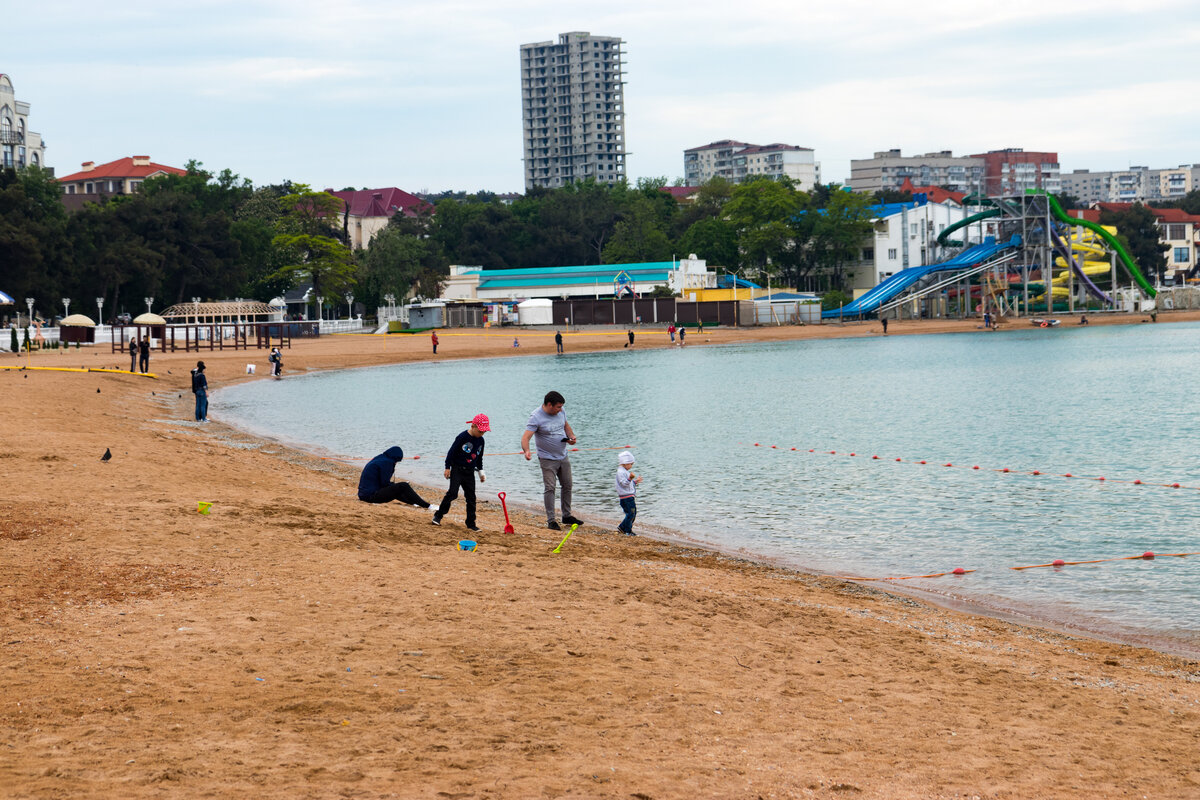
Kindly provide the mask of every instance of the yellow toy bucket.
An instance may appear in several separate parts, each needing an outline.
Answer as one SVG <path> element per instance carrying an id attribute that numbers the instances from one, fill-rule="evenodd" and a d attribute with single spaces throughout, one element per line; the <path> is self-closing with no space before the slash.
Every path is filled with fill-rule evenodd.
<path id="1" fill-rule="evenodd" d="M 213 503 L 209 502 L 198 501 L 198 512 L 203 515 L 209 515 Z"/>

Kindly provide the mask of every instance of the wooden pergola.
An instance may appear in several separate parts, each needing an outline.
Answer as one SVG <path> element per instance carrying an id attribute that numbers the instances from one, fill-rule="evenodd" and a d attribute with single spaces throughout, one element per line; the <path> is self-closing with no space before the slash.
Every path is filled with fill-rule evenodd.
<path id="1" fill-rule="evenodd" d="M 257 349 L 274 347 L 290 348 L 291 339 L 297 336 L 314 337 L 319 335 L 318 322 L 286 322 L 279 319 L 282 309 L 258 301 L 238 300 L 206 303 L 196 302 L 176 304 L 163 311 L 160 315 L 167 324 L 150 333 L 159 337 L 161 351 L 177 351 L 181 346 L 184 350 L 249 349 L 252 335 Z M 123 326 L 114 326 L 113 352 L 123 348 Z"/>

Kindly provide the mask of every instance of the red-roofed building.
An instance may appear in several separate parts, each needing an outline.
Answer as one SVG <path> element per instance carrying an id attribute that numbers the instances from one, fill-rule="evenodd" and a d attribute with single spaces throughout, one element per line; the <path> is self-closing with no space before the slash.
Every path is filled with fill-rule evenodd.
<path id="1" fill-rule="evenodd" d="M 665 186 L 660 188 L 661 191 L 670 195 L 679 203 L 691 203 L 701 188 L 700 186 Z"/>
<path id="2" fill-rule="evenodd" d="M 152 162 L 149 156 L 137 155 L 98 165 L 91 161 L 83 163 L 81 171 L 57 179 L 64 190 L 64 202 L 70 210 L 77 210 L 86 202 L 95 202 L 102 196 L 135 193 L 146 179 L 166 174 L 185 175 L 186 170 Z"/>
<path id="3" fill-rule="evenodd" d="M 374 235 L 384 228 L 396 213 L 409 217 L 432 213 L 434 208 L 429 202 L 395 187 L 377 189 L 336 191 L 327 188 L 326 192 L 342 200 L 349 207 L 347 230 L 351 246 L 360 249 L 367 247 Z"/>
<path id="4" fill-rule="evenodd" d="M 925 194 L 929 202 L 941 204 L 950 204 L 961 207 L 966 196 L 964 192 L 951 191 L 938 186 L 913 186 L 911 179 L 906 177 L 899 191 L 915 194 Z"/>
<path id="5" fill-rule="evenodd" d="M 1166 279 L 1181 278 L 1177 273 L 1191 274 L 1200 264 L 1200 215 L 1193 215 L 1176 208 L 1159 208 L 1145 206 L 1155 216 L 1160 232 L 1160 241 L 1169 247 L 1165 254 L 1167 262 Z M 1091 208 L 1080 214 L 1082 218 L 1098 222 L 1102 212 L 1123 213 L 1133 208 L 1134 203 L 1117 203 L 1101 202 L 1092 204 Z"/>

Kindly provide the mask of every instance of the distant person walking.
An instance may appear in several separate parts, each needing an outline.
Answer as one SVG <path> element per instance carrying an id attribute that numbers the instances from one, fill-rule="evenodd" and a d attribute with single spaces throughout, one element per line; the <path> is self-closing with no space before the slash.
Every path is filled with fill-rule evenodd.
<path id="1" fill-rule="evenodd" d="M 633 348 L 635 339 L 635 334 L 632 328 L 627 332 L 628 342 L 625 347 Z"/>
<path id="2" fill-rule="evenodd" d="M 139 345 L 139 367 L 141 373 L 147 373 L 149 368 L 150 354 L 150 337 L 143 337 Z"/>
<path id="3" fill-rule="evenodd" d="M 282 367 L 282 358 L 280 350 L 273 346 L 269 360 L 271 367 L 271 375 L 277 380 L 281 379 Z"/>
<path id="4" fill-rule="evenodd" d="M 556 391 L 550 391 L 544 396 L 543 404 L 532 412 L 521 440 L 521 449 L 527 461 L 531 459 L 530 440 L 535 437 L 544 486 L 544 503 L 548 528 L 552 530 L 562 530 L 555 518 L 555 493 L 556 483 L 561 485 L 561 519 L 563 523 L 582 525 L 582 521 L 571 514 L 572 475 L 566 445 L 574 445 L 577 440 L 563 410 L 565 399 Z"/>
<path id="5" fill-rule="evenodd" d="M 207 398 L 208 384 L 205 372 L 205 365 L 203 361 L 198 361 L 196 368 L 191 371 L 192 391 L 195 396 L 195 419 L 199 422 L 207 422 L 207 416 L 208 402 Z"/>
<path id="6" fill-rule="evenodd" d="M 673 345 L 675 341 L 676 328 L 673 322 L 668 326 L 668 332 L 670 340 Z"/>
<path id="7" fill-rule="evenodd" d="M 491 430 L 488 416 L 479 413 L 468 424 L 468 428 L 459 434 L 450 447 L 445 460 L 444 477 L 450 480 L 449 487 L 432 518 L 432 525 L 439 526 L 461 488 L 466 505 L 465 525 L 468 530 L 479 531 L 476 522 L 476 501 L 475 472 L 479 473 L 479 482 L 485 482 L 486 478 L 483 468 L 483 457 L 485 446 L 483 434 Z"/>
<path id="8" fill-rule="evenodd" d="M 887 335 L 888 320 L 885 316 L 880 318 L 884 336 Z"/>
<path id="9" fill-rule="evenodd" d="M 680 346 L 684 346 L 685 344 L 686 330 L 685 326 L 681 325 L 679 329 L 679 342 Z"/>
<path id="10" fill-rule="evenodd" d="M 139 350 L 137 338 L 136 337 L 129 339 L 130 368 L 129 372 L 136 372 Z"/>
<path id="11" fill-rule="evenodd" d="M 396 500 L 406 504 L 414 505 L 427 509 L 432 505 L 421 498 L 407 482 L 392 482 L 395 467 L 397 463 L 403 459 L 403 450 L 398 446 L 394 446 L 369 461 L 361 473 L 358 488 L 358 497 L 361 501 L 380 504 Z"/>
<path id="12" fill-rule="evenodd" d="M 436 331 L 431 331 L 432 352 L 436 355 L 439 341 L 437 336 Z"/>
<path id="13" fill-rule="evenodd" d="M 555 338 L 556 350 L 557 354 L 563 354 L 564 351 L 563 346 L 563 337 L 560 331 L 556 331 Z"/>

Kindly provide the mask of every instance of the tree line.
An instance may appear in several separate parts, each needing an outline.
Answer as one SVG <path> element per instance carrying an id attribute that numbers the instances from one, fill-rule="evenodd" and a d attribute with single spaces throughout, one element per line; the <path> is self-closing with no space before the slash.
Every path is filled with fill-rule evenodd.
<path id="1" fill-rule="evenodd" d="M 61 187 L 47 170 L 0 170 L 0 288 L 17 299 L 34 296 L 38 314 L 54 315 L 63 296 L 73 298 L 75 310 L 89 312 L 101 296 L 109 316 L 143 310 L 143 297 L 154 297 L 156 309 L 198 297 L 209 300 L 237 297 L 267 301 L 307 281 L 329 304 L 351 293 L 368 308 L 385 303 L 384 297 L 436 296 L 451 263 L 495 269 L 669 261 L 692 253 L 736 274 L 814 290 L 841 288 L 843 266 L 856 258 L 862 239 L 871 232 L 869 208 L 877 199 L 824 186 L 803 193 L 788 180 L 763 179 L 736 185 L 717 178 L 700 188 L 692 202 L 680 202 L 663 190 L 667 179 L 647 179 L 610 186 L 589 181 L 554 190 L 536 189 L 508 205 L 491 193 L 435 197 L 428 211 L 411 218 L 397 214 L 363 251 L 349 247 L 347 210 L 337 197 L 294 182 L 259 187 L 227 170 L 215 174 L 192 161 L 184 174 L 146 179 L 138 193 L 105 197 L 69 214 L 61 202 Z"/>
<path id="2" fill-rule="evenodd" d="M 215 174 L 190 161 L 184 174 L 148 178 L 136 194 L 109 196 L 69 214 L 63 205 L 60 185 L 45 169 L 0 170 L 0 288 L 15 298 L 35 297 L 38 314 L 56 314 L 62 297 L 72 297 L 74 310 L 91 314 L 97 297 L 104 297 L 107 315 L 144 310 L 142 297 L 154 297 L 156 309 L 189 300 L 254 299 L 265 302 L 309 281 L 331 308 L 351 294 L 369 310 L 394 298 L 436 297 L 452 263 L 495 269 L 672 261 L 694 253 L 711 265 L 757 281 L 821 292 L 845 290 L 845 267 L 858 259 L 863 242 L 872 232 L 872 205 L 908 197 L 851 193 L 831 184 L 803 192 L 787 179 L 762 178 L 737 185 L 716 177 L 683 203 L 666 191 L 665 177 L 610 186 L 588 181 L 553 190 L 537 188 L 508 204 L 492 193 L 434 195 L 428 208 L 413 216 L 395 215 L 364 250 L 349 245 L 347 209 L 338 197 L 292 182 L 259 187 L 227 170 Z"/>

